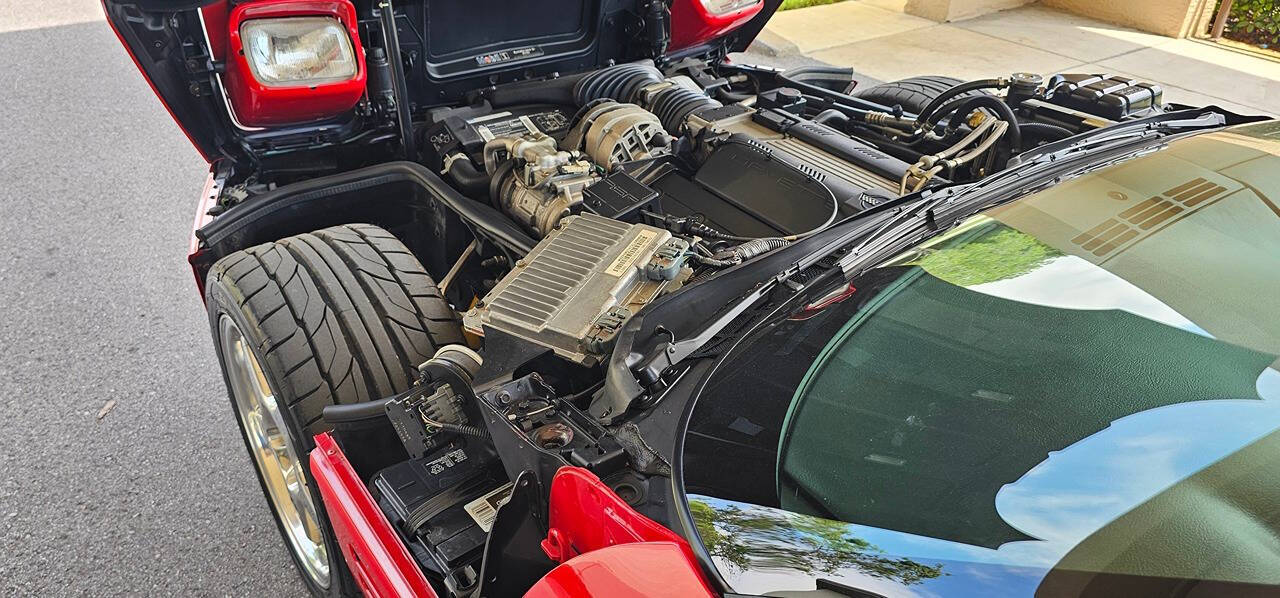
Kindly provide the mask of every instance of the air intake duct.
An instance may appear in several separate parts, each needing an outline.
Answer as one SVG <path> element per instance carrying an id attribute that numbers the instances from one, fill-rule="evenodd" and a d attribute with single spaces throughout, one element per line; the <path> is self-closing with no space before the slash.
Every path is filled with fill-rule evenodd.
<path id="1" fill-rule="evenodd" d="M 611 66 L 582 77 L 573 87 L 573 99 L 580 106 L 587 106 L 593 102 L 608 99 L 623 103 L 633 103 L 641 106 L 658 116 L 665 130 L 678 135 L 689 115 L 705 108 L 720 107 L 721 103 L 709 97 L 704 91 L 691 87 L 694 83 L 682 84 L 674 79 L 666 79 L 650 60 Z"/>
<path id="2" fill-rule="evenodd" d="M 652 102 L 650 109 L 659 119 L 665 129 L 669 132 L 678 135 L 688 116 L 705 108 L 722 107 L 721 103 L 707 96 L 705 92 L 695 90 L 679 85 L 673 85 L 659 91 L 652 96 Z"/>
<path id="3" fill-rule="evenodd" d="M 597 99 L 612 99 L 619 102 L 634 102 L 639 91 L 644 87 L 658 83 L 664 80 L 662 73 L 649 61 L 611 66 L 592 73 L 579 80 L 572 91 L 577 105 L 583 106 Z"/>

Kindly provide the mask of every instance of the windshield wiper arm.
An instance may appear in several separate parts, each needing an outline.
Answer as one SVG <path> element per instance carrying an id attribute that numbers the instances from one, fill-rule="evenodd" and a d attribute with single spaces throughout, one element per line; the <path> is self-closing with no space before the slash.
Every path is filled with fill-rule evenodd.
<path id="1" fill-rule="evenodd" d="M 1011 164 L 1010 168 L 971 185 L 956 185 L 936 191 L 937 197 L 927 195 L 888 218 L 869 234 L 864 227 L 856 227 L 834 238 L 822 247 L 805 255 L 785 269 L 762 283 L 727 309 L 692 337 L 677 341 L 674 337 L 656 346 L 643 361 L 632 368 L 632 373 L 641 381 L 656 381 L 666 369 L 684 360 L 711 341 L 743 313 L 792 277 L 854 241 L 860 236 L 867 235 L 862 243 L 837 262 L 837 266 L 847 273 L 858 264 L 903 240 L 908 235 L 933 220 L 935 209 L 973 191 L 978 193 L 1006 177 L 1025 175 L 1012 167 L 1049 163 L 1083 150 L 1099 150 L 1101 146 L 1109 147 L 1127 145 L 1135 139 L 1191 129 L 1217 127 L 1227 123 L 1222 114 L 1206 112 L 1192 118 L 1153 120 L 1079 140 L 1053 151 L 1034 155 Z"/>
<path id="2" fill-rule="evenodd" d="M 865 227 L 857 226 L 834 238 L 816 250 L 808 253 L 774 276 L 760 283 L 749 293 L 733 304 L 693 336 L 679 341 L 674 339 L 658 344 L 643 361 L 631 369 L 633 373 L 640 381 L 656 381 L 666 369 L 684 360 L 711 341 L 743 313 L 798 273 L 805 270 L 864 235 L 868 234 Z M 880 249 L 884 243 L 874 242 L 881 239 L 890 242 L 902 236 L 904 227 L 914 228 L 918 224 L 917 220 L 930 218 L 929 211 L 962 191 L 958 185 L 935 191 L 940 197 L 925 197 L 912 204 L 901 207 L 899 212 L 890 216 L 868 235 L 868 239 L 851 251 L 850 255 L 865 256 L 868 252 Z M 836 264 L 844 269 L 847 257 Z"/>

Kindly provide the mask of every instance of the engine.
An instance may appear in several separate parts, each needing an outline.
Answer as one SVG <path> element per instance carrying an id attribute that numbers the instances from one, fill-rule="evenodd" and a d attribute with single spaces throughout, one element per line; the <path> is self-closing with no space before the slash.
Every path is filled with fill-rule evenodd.
<path id="1" fill-rule="evenodd" d="M 858 108 L 839 101 L 853 98 L 801 78 L 788 79 L 773 72 L 712 79 L 696 68 L 685 74 L 665 74 L 649 62 L 608 67 L 581 76 L 537 82 L 508 93 L 494 89 L 485 104 L 437 110 L 427 134 L 437 166 L 464 192 L 499 209 L 541 242 L 502 276 L 491 281 L 464 316 L 465 329 L 481 338 L 499 334 L 545 350 L 581 367 L 599 364 L 609 352 L 614 335 L 630 316 L 661 295 L 799 239 L 882 202 L 930 187 L 979 178 L 996 170 L 1017 151 L 1112 121 L 1080 110 L 1091 93 L 1117 87 L 1113 80 L 1062 75 L 1049 81 L 1028 74 L 958 86 L 952 97 L 942 96 L 921 115 L 908 115 L 899 108 Z M 741 98 L 732 91 L 733 81 L 771 89 Z M 1159 89 L 1131 86 L 1123 99 L 1141 110 L 1131 96 L 1152 97 Z M 1116 115 L 1115 93 L 1093 99 Z M 1006 89 L 1002 98 L 987 89 Z"/>

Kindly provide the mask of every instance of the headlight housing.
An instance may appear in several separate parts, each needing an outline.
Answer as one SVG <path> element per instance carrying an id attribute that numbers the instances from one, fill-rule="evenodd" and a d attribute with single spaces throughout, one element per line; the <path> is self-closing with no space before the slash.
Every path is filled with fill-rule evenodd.
<path id="1" fill-rule="evenodd" d="M 709 14 L 721 16 L 762 4 L 761 0 L 700 0 L 701 4 Z"/>
<path id="2" fill-rule="evenodd" d="M 364 94 L 366 77 L 363 48 L 360 43 L 355 9 L 349 0 L 281 0 L 250 2 L 236 5 L 229 15 L 227 65 L 224 81 L 236 120 L 243 126 L 259 127 L 299 123 L 331 118 L 351 109 Z"/>
<path id="3" fill-rule="evenodd" d="M 244 22 L 241 26 L 240 33 L 248 65 L 257 82 L 270 87 L 289 87 L 346 81 L 356 76 L 359 71 L 350 39 L 338 20 L 331 17 L 290 17 L 275 19 L 257 19 Z"/>
<path id="4" fill-rule="evenodd" d="M 680 49 L 700 44 L 725 34 L 740 27 L 760 13 L 764 6 L 763 0 L 671 0 L 671 49 Z"/>

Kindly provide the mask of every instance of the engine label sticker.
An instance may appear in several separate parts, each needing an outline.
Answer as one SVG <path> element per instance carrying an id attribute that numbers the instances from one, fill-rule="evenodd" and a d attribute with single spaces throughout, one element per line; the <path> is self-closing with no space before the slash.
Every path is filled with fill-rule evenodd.
<path id="1" fill-rule="evenodd" d="M 509 501 L 512 493 L 513 483 L 508 483 L 466 504 L 464 509 L 484 532 L 489 532 L 496 518 L 498 509 Z"/>
<path id="2" fill-rule="evenodd" d="M 606 274 L 614 276 L 622 276 L 632 267 L 639 257 L 643 249 L 651 243 L 657 236 L 658 232 L 649 230 L 641 230 L 627 245 L 605 271 Z"/>
<path id="3" fill-rule="evenodd" d="M 529 58 L 540 56 L 544 53 L 538 45 L 519 48 L 474 56 L 478 66 L 484 66 Z"/>
<path id="4" fill-rule="evenodd" d="M 430 474 L 437 475 L 463 461 L 467 460 L 467 454 L 461 449 L 456 449 L 426 464 L 426 466 Z"/>

